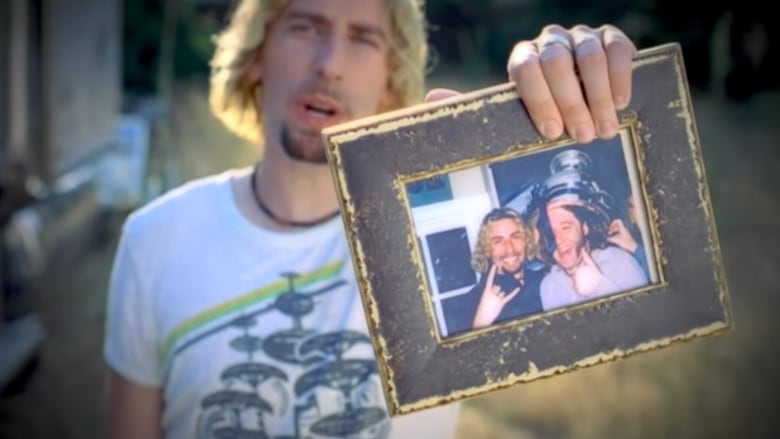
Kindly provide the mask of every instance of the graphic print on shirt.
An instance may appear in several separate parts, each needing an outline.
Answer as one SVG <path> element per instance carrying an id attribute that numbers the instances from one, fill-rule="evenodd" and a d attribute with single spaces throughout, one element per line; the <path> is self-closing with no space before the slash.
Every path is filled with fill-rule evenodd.
<path id="1" fill-rule="evenodd" d="M 207 393 L 201 402 L 197 430 L 199 438 L 242 438 L 299 437 L 328 438 L 332 437 L 381 438 L 389 435 L 389 419 L 382 405 L 382 393 L 368 335 L 352 330 L 322 332 L 306 326 L 305 317 L 316 311 L 316 307 L 338 289 L 347 287 L 343 279 L 332 280 L 311 291 L 297 290 L 295 273 L 281 273 L 286 280 L 286 288 L 273 298 L 242 310 L 239 316 L 234 316 L 212 327 L 196 332 L 173 352 L 174 356 L 215 334 L 229 334 L 229 346 L 239 360 L 229 365 L 218 375 L 222 386 Z M 258 322 L 274 313 L 289 319 L 289 327 L 264 334 Z"/>

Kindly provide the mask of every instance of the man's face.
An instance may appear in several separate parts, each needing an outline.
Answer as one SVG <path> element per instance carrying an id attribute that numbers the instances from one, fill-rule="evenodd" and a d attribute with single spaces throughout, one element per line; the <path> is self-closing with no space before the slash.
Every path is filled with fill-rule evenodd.
<path id="1" fill-rule="evenodd" d="M 382 0 L 292 0 L 270 26 L 257 67 L 262 85 L 263 128 L 269 148 L 279 144 L 291 158 L 323 164 L 326 158 L 320 136 L 323 128 L 352 119 L 375 114 L 381 107 L 391 105 L 393 97 L 389 89 L 389 61 L 390 35 L 388 14 Z"/>
<path id="2" fill-rule="evenodd" d="M 498 266 L 500 272 L 507 273 L 515 273 L 521 270 L 526 258 L 525 251 L 526 247 L 522 231 L 515 220 L 508 218 L 488 223 L 487 236 L 490 258 L 494 264 Z"/>
<path id="3" fill-rule="evenodd" d="M 553 255 L 556 263 L 566 270 L 574 268 L 579 262 L 585 249 L 585 237 L 587 234 L 587 226 L 582 224 L 572 212 L 562 207 L 559 206 L 555 207 L 548 207 L 547 211 L 550 224 L 554 237 L 556 247 Z"/>

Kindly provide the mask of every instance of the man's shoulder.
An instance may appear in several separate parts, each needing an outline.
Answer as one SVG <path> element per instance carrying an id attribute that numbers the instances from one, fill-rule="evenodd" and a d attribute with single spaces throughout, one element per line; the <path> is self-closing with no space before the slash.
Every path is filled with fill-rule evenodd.
<path id="1" fill-rule="evenodd" d="M 544 266 L 540 264 L 540 268 L 525 268 L 524 272 L 524 276 L 526 285 L 531 284 L 539 285 L 541 282 L 551 270 L 553 267 Z"/>
<path id="2" fill-rule="evenodd" d="M 231 172 L 227 171 L 222 173 L 210 175 L 189 181 L 166 192 L 133 212 L 128 216 L 125 226 L 126 233 L 139 233 L 144 230 L 154 229 L 160 227 L 169 228 L 181 221 L 189 221 L 196 220 L 199 215 L 213 215 L 216 202 L 229 191 L 230 186 Z"/>
<path id="3" fill-rule="evenodd" d="M 632 259 L 633 257 L 630 253 L 623 249 L 619 247 L 612 245 L 607 245 L 606 247 L 597 249 L 591 252 L 594 259 L 598 261 L 600 259 L 608 260 L 621 259 Z"/>
<path id="4" fill-rule="evenodd" d="M 611 276 L 618 273 L 625 276 L 642 275 L 644 273 L 635 256 L 627 251 L 619 247 L 611 245 L 593 252 L 592 255 L 594 260 L 602 269 L 605 273 L 609 272 Z"/>
<path id="5" fill-rule="evenodd" d="M 562 276 L 569 276 L 565 272 L 557 263 L 553 262 L 546 269 L 539 272 L 543 282 L 549 282 L 553 279 L 558 278 Z"/>

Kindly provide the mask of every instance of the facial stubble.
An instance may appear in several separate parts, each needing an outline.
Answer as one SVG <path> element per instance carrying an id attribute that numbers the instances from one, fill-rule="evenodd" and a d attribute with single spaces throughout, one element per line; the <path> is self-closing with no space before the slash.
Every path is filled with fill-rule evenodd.
<path id="1" fill-rule="evenodd" d="M 318 147 L 314 148 L 307 148 L 304 139 L 295 139 L 291 132 L 290 128 L 286 124 L 281 128 L 280 142 L 285 153 L 291 158 L 298 161 L 314 164 L 327 164 L 327 159 L 323 145 L 318 139 L 317 133 L 313 132 L 306 132 L 304 136 L 311 136 L 317 138 Z"/>

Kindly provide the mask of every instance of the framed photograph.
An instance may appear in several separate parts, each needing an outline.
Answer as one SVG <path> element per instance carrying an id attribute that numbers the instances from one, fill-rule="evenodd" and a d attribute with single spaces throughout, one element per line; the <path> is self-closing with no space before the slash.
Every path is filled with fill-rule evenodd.
<path id="1" fill-rule="evenodd" d="M 504 84 L 449 99 L 392 112 L 326 129 L 323 134 L 343 214 L 344 224 L 391 415 L 405 414 L 495 390 L 729 329 L 732 325 L 728 293 L 681 50 L 677 43 L 641 50 L 634 60 L 632 102 L 621 114 L 619 136 L 582 145 L 568 137 L 548 142 L 535 130 L 512 84 Z"/>

